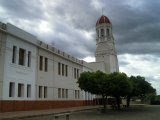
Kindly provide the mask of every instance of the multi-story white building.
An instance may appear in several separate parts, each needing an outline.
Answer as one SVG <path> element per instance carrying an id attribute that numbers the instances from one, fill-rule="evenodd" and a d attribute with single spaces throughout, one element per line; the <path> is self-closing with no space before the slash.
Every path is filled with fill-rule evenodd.
<path id="1" fill-rule="evenodd" d="M 85 105 L 81 103 L 86 100 L 92 100 L 96 97 L 88 93 L 80 90 L 78 86 L 77 81 L 79 77 L 81 72 L 86 71 L 93 71 L 100 70 L 107 73 L 111 72 L 118 71 L 118 64 L 117 57 L 114 45 L 114 41 L 112 33 L 112 27 L 111 23 L 107 17 L 101 16 L 98 20 L 96 24 L 97 37 L 96 62 L 88 63 L 82 60 L 78 60 L 78 59 L 62 51 L 43 42 L 38 40 L 35 36 L 20 29 L 13 25 L 9 24 L 0 23 L 0 107 L 1 107 L 0 111 L 13 111 L 16 109 L 2 110 L 6 106 L 4 101 L 7 101 L 7 104 L 11 104 L 14 101 L 22 101 L 25 105 L 24 101 L 28 101 L 27 104 L 37 104 L 36 102 L 41 101 L 47 104 L 47 101 L 58 101 L 62 103 L 59 107 L 66 107 L 70 100 L 73 104 L 72 106 Z M 54 106 L 50 103 L 47 108 L 54 108 Z M 22 108 L 21 110 L 26 110 Z"/>

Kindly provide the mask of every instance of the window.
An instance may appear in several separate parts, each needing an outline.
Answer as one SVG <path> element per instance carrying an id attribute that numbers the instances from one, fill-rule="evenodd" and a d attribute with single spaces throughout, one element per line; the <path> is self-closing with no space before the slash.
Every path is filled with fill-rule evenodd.
<path id="1" fill-rule="evenodd" d="M 68 65 L 65 65 L 65 75 L 68 76 Z"/>
<path id="2" fill-rule="evenodd" d="M 76 80 L 76 68 L 74 68 L 74 77 Z"/>
<path id="3" fill-rule="evenodd" d="M 44 87 L 44 98 L 47 98 L 47 87 Z"/>
<path id="4" fill-rule="evenodd" d="M 64 64 L 62 64 L 62 76 L 64 76 Z"/>
<path id="5" fill-rule="evenodd" d="M 61 63 L 58 63 L 58 73 L 60 76 L 61 72 Z"/>
<path id="6" fill-rule="evenodd" d="M 80 97 L 80 92 L 81 91 L 77 90 L 78 94 L 78 100 Z"/>
<path id="7" fill-rule="evenodd" d="M 77 90 L 75 90 L 75 100 L 77 97 Z"/>
<path id="8" fill-rule="evenodd" d="M 75 90 L 75 99 L 79 99 L 80 97 L 80 91 L 79 90 Z"/>
<path id="9" fill-rule="evenodd" d="M 65 91 L 66 90 L 62 89 L 62 98 L 65 98 Z"/>
<path id="10" fill-rule="evenodd" d="M 107 36 L 109 36 L 109 29 L 107 27 Z"/>
<path id="11" fill-rule="evenodd" d="M 27 98 L 31 97 L 31 85 L 28 84 L 27 87 Z"/>
<path id="12" fill-rule="evenodd" d="M 17 47 L 15 46 L 13 46 L 12 57 L 12 63 L 16 63 L 16 59 Z"/>
<path id="13" fill-rule="evenodd" d="M 23 65 L 24 67 L 25 63 L 25 50 L 21 48 L 19 50 L 19 65 Z"/>
<path id="14" fill-rule="evenodd" d="M 11 82 L 9 84 L 9 97 L 14 97 L 15 93 L 15 83 Z"/>
<path id="15" fill-rule="evenodd" d="M 79 78 L 79 69 L 77 69 L 77 78 Z"/>
<path id="16" fill-rule="evenodd" d="M 43 68 L 43 56 L 40 56 L 39 63 L 39 68 L 42 72 Z"/>
<path id="17" fill-rule="evenodd" d="M 101 29 L 101 37 L 104 37 L 104 29 Z"/>
<path id="18" fill-rule="evenodd" d="M 42 86 L 39 86 L 39 98 L 42 98 Z"/>
<path id="19" fill-rule="evenodd" d="M 31 51 L 28 51 L 28 61 L 27 66 L 30 67 L 31 67 Z"/>
<path id="20" fill-rule="evenodd" d="M 45 72 L 49 71 L 48 70 L 48 58 L 45 58 Z"/>
<path id="21" fill-rule="evenodd" d="M 61 98 L 61 88 L 58 88 L 58 98 Z"/>
<path id="22" fill-rule="evenodd" d="M 66 98 L 68 98 L 68 89 L 66 89 Z"/>
<path id="23" fill-rule="evenodd" d="M 24 84 L 19 83 L 18 86 L 18 97 L 24 97 Z"/>

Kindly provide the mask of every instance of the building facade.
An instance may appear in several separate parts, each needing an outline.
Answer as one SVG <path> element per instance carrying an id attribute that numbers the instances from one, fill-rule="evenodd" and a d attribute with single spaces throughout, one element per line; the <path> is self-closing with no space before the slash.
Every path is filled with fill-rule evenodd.
<path id="1" fill-rule="evenodd" d="M 107 73 L 111 72 L 118 71 L 118 64 L 117 57 L 114 45 L 114 41 L 113 36 L 111 30 L 112 28 L 111 23 L 106 22 L 107 16 L 104 21 L 100 19 L 104 16 L 101 16 L 96 25 L 97 37 L 96 62 L 92 63 L 88 63 L 82 60 L 80 60 L 62 51 L 43 42 L 38 40 L 35 36 L 22 30 L 11 24 L 0 23 L 0 112 L 4 112 L 22 110 L 44 109 L 66 107 L 71 107 L 92 104 L 94 100 L 96 96 L 89 93 L 81 90 L 78 86 L 77 81 L 81 73 L 85 71 L 93 71 L 100 70 Z M 107 32 L 109 28 L 109 33 Z"/>

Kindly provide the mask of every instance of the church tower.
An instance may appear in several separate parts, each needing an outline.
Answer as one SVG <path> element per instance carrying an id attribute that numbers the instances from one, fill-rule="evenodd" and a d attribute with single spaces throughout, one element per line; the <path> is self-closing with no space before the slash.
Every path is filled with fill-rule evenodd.
<path id="1" fill-rule="evenodd" d="M 103 15 L 97 20 L 96 25 L 96 53 L 95 58 L 96 56 L 96 62 L 103 62 L 104 64 L 104 71 L 107 73 L 117 72 L 119 71 L 119 67 L 118 63 L 117 54 L 115 48 L 114 38 L 112 32 L 112 25 L 110 21 L 106 16 Z"/>

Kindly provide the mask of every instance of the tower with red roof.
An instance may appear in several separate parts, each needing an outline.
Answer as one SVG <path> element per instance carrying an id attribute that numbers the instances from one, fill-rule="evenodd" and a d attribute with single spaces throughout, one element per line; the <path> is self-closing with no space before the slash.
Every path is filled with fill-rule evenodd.
<path id="1" fill-rule="evenodd" d="M 114 72 L 118 72 L 119 71 L 119 67 L 118 63 L 117 54 L 116 52 L 114 38 L 112 32 L 112 24 L 110 20 L 105 16 L 103 15 L 97 20 L 96 25 L 96 52 L 95 56 L 96 58 L 96 62 L 97 64 L 101 64 L 101 66 L 103 66 L 103 70 L 101 71 L 108 73 Z M 102 64 L 103 62 L 103 65 Z"/>

